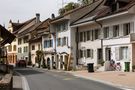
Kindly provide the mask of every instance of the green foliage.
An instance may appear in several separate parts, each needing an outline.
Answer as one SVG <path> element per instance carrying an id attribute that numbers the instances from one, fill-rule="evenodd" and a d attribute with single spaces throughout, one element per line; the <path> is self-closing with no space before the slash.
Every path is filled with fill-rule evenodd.
<path id="1" fill-rule="evenodd" d="M 69 3 L 62 8 L 59 9 L 59 14 L 62 15 L 67 12 L 76 8 L 80 6 L 80 4 L 78 3 L 71 2 Z"/>
<path id="2" fill-rule="evenodd" d="M 35 57 L 36 63 L 40 64 L 39 65 L 39 69 L 41 65 L 41 61 L 43 58 L 43 51 L 39 50 L 37 50 L 36 53 L 36 59 Z"/>
<path id="3" fill-rule="evenodd" d="M 47 66 L 45 62 L 45 59 L 43 59 L 42 64 L 42 68 L 47 68 Z"/>
<path id="4" fill-rule="evenodd" d="M 94 1 L 92 0 L 78 0 L 82 5 L 86 5 L 92 3 Z"/>
<path id="5" fill-rule="evenodd" d="M 105 62 L 104 60 L 100 60 L 97 62 L 103 66 Z"/>

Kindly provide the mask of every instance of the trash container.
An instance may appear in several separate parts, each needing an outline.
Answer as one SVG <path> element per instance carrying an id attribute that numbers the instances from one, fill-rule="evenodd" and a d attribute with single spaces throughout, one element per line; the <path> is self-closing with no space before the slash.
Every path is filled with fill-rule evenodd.
<path id="1" fill-rule="evenodd" d="M 87 64 L 88 70 L 88 72 L 94 72 L 94 63 L 89 63 Z"/>
<path id="2" fill-rule="evenodd" d="M 130 62 L 125 62 L 125 72 L 129 72 L 130 70 Z"/>

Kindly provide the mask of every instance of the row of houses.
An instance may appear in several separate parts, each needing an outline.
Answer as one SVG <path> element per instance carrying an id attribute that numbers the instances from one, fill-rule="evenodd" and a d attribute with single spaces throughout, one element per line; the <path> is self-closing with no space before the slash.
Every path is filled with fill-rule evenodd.
<path id="1" fill-rule="evenodd" d="M 135 65 L 135 27 L 134 29 L 135 23 L 135 0 L 94 0 L 94 2 L 85 6 L 80 7 L 70 11 L 60 16 L 56 17 L 53 14 L 52 17 L 47 19 L 42 22 L 40 20 L 40 14 L 36 14 L 36 17 L 22 23 L 15 23 L 10 20 L 8 30 L 14 34 L 16 38 L 12 44 L 7 45 L 8 53 L 8 57 L 9 63 L 14 63 L 18 60 L 23 59 L 32 61 L 32 64 L 36 64 L 35 59 L 37 50 L 42 50 L 44 53 L 44 59 L 47 65 L 49 65 L 52 70 L 55 66 L 56 69 L 66 69 L 69 67 L 73 69 L 77 69 L 83 66 L 85 67 L 89 63 L 94 63 L 94 67 L 104 70 L 113 70 L 110 66 L 110 61 L 120 66 L 119 70 L 124 71 L 125 69 L 125 62 L 129 63 L 130 70 L 132 70 L 132 66 Z M 104 61 L 104 65 L 102 67 L 101 65 Z"/>

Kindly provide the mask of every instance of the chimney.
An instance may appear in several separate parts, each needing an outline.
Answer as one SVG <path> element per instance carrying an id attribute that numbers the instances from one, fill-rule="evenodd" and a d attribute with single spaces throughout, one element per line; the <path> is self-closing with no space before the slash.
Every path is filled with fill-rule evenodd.
<path id="1" fill-rule="evenodd" d="M 52 14 L 51 17 L 53 20 L 55 18 L 55 14 Z"/>
<path id="2" fill-rule="evenodd" d="M 16 22 L 19 23 L 19 20 Z"/>
<path id="3" fill-rule="evenodd" d="M 40 14 L 38 13 L 36 13 L 36 23 L 39 23 L 40 21 Z"/>

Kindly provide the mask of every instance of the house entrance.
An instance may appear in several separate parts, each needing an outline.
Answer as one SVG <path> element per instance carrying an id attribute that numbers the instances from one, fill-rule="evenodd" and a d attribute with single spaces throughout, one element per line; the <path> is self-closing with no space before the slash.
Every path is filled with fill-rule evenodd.
<path id="1" fill-rule="evenodd" d="M 47 58 L 47 66 L 49 70 L 50 68 L 50 58 Z"/>
<path id="2" fill-rule="evenodd" d="M 110 61 L 111 59 L 111 48 L 106 48 L 105 52 L 106 50 L 106 61 Z"/>
<path id="3" fill-rule="evenodd" d="M 97 54 L 98 64 L 101 64 L 102 60 L 103 62 L 102 57 L 103 57 L 102 54 L 102 49 L 97 49 Z"/>

